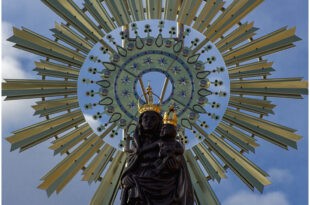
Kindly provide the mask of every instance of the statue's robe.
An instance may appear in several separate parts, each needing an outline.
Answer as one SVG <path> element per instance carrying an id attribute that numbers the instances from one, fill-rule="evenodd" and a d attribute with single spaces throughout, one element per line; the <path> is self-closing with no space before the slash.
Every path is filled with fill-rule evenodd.
<path id="1" fill-rule="evenodd" d="M 159 147 L 142 153 L 136 150 L 141 150 L 145 147 L 158 140 L 159 136 L 142 136 L 134 135 L 134 149 L 137 151 L 128 155 L 127 160 L 127 165 L 122 175 L 122 179 L 127 176 L 134 180 L 134 184 L 135 185 L 124 191 L 128 192 L 122 196 L 126 196 L 126 200 L 123 200 L 123 204 L 135 205 L 139 204 L 152 205 L 194 205 L 194 200 L 193 191 L 188 170 L 186 164 L 184 157 L 182 156 L 177 170 L 173 171 L 166 169 L 163 170 L 158 173 L 155 172 L 156 168 L 155 163 L 158 158 Z"/>

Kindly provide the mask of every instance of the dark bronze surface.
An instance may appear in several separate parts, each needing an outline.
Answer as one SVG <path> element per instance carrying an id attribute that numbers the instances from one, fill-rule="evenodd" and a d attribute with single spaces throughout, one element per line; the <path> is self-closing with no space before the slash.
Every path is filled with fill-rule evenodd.
<path id="1" fill-rule="evenodd" d="M 183 156 L 184 148 L 182 144 L 176 140 L 176 129 L 173 125 L 167 124 L 162 125 L 162 117 L 156 112 L 149 111 L 141 114 L 139 121 L 134 134 L 133 150 L 128 156 L 126 161 L 127 165 L 122 176 L 122 205 L 158 205 L 190 205 L 194 204 L 194 198 L 192 185 L 190 179 L 189 173 L 187 169 L 185 160 Z"/>

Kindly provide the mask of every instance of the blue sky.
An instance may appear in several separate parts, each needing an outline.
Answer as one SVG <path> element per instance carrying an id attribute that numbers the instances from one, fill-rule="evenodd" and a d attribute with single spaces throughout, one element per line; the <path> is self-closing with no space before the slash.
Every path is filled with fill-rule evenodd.
<path id="1" fill-rule="evenodd" d="M 224 205 L 240 205 L 247 204 L 250 200 L 252 205 L 272 205 L 276 204 L 291 205 L 302 205 L 307 204 L 308 188 L 308 154 L 308 132 L 307 128 L 308 122 L 308 99 L 306 95 L 304 100 L 277 99 L 270 98 L 277 106 L 275 110 L 275 115 L 270 116 L 266 119 L 297 129 L 299 134 L 304 137 L 298 144 L 298 150 L 283 150 L 273 145 L 257 140 L 261 146 L 257 148 L 256 153 L 247 156 L 271 175 L 270 179 L 273 183 L 265 188 L 264 195 L 250 190 L 228 170 L 228 179 L 223 180 L 220 184 L 212 183 L 216 193 Z M 96 184 L 89 185 L 85 182 L 81 182 L 81 171 L 59 195 L 53 194 L 49 199 L 45 192 L 36 188 L 41 183 L 40 178 L 60 161 L 61 157 L 53 155 L 52 151 L 48 149 L 50 142 L 42 143 L 34 149 L 28 150 L 22 153 L 14 152 L 9 152 L 11 146 L 3 138 L 10 136 L 10 132 L 39 121 L 37 117 L 32 117 L 33 111 L 31 107 L 33 100 L 28 100 L 23 103 L 12 101 L 2 103 L 2 190 L 3 204 L 64 205 L 71 204 L 81 205 L 88 204 L 98 185 Z M 283 52 L 268 56 L 267 59 L 274 62 L 273 68 L 277 70 L 272 77 L 301 77 L 308 78 L 308 9 L 307 0 L 292 1 L 288 0 L 270 0 L 264 2 L 243 21 L 255 21 L 255 27 L 259 27 L 258 36 L 266 34 L 284 26 L 297 27 L 297 35 L 304 40 L 296 43 L 297 47 Z M 36 0 L 21 1 L 15 0 L 2 0 L 2 43 L 3 48 L 2 61 L 2 72 L 3 78 L 36 78 L 31 71 L 34 67 L 33 61 L 40 58 L 13 48 L 11 44 L 3 40 L 11 35 L 11 26 L 19 27 L 24 26 L 46 36 L 51 37 L 49 29 L 53 27 L 55 22 L 61 22 L 59 18 L 42 3 Z"/>

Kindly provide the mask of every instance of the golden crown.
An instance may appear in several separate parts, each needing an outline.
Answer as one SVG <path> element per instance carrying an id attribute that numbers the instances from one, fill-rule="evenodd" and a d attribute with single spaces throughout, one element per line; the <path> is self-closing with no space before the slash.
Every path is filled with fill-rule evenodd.
<path id="1" fill-rule="evenodd" d="M 163 124 L 170 124 L 174 126 L 177 126 L 177 113 L 176 115 L 174 107 L 172 104 L 169 108 L 169 111 L 164 113 L 163 122 Z"/>
<path id="2" fill-rule="evenodd" d="M 154 104 L 153 99 L 153 93 L 156 96 L 152 91 L 152 88 L 148 85 L 146 94 L 145 95 L 146 100 L 146 104 L 140 106 L 139 102 L 140 100 L 139 98 L 138 103 L 138 110 L 140 114 L 145 112 L 148 111 L 153 111 L 159 113 L 160 113 L 161 109 L 161 106 L 158 104 Z M 142 97 L 141 95 L 140 99 Z"/>

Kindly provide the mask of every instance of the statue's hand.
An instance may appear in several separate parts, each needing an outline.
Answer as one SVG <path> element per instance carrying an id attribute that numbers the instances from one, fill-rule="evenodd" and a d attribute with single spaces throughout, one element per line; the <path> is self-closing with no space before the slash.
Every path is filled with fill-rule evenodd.
<path id="1" fill-rule="evenodd" d="M 133 179 L 131 178 L 133 177 L 131 177 L 127 175 L 128 176 L 125 176 L 122 180 L 122 184 L 125 188 L 129 188 L 134 186 L 134 184 L 135 184 Z"/>

